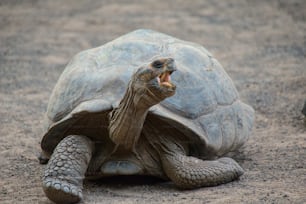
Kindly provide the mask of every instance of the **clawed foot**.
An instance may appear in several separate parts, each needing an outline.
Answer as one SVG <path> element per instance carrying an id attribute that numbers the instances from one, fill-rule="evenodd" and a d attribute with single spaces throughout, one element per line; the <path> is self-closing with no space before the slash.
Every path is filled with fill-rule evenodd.
<path id="1" fill-rule="evenodd" d="M 229 170 L 233 172 L 233 178 L 238 177 L 244 174 L 244 170 L 242 168 L 236 161 L 231 158 L 227 157 L 223 157 L 219 159 L 216 161 L 220 161 L 218 162 L 225 164 Z"/>
<path id="2" fill-rule="evenodd" d="M 83 197 L 81 188 L 75 185 L 62 180 L 51 178 L 45 178 L 43 182 L 43 189 L 45 193 L 49 199 L 56 203 L 76 203 L 82 200 Z"/>
<path id="3" fill-rule="evenodd" d="M 93 143 L 85 136 L 72 135 L 66 137 L 58 144 L 53 153 L 48 163 L 44 172 L 43 179 L 43 188 L 45 193 L 49 199 L 57 203 L 74 203 L 78 202 L 82 200 L 82 189 L 84 176 L 90 160 L 93 148 Z"/>

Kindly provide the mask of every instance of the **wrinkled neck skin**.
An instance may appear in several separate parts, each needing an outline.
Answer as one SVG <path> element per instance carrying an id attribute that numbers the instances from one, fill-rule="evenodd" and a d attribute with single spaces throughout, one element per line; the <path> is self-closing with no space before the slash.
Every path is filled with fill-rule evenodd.
<path id="1" fill-rule="evenodd" d="M 132 81 L 130 82 L 127 90 L 125 94 L 118 107 L 119 108 L 114 109 L 110 114 L 109 135 L 112 141 L 117 145 L 122 145 L 125 149 L 130 150 L 134 150 L 136 144 L 138 140 L 142 130 L 144 122 L 150 107 L 160 102 L 150 91 L 143 86 Z"/>

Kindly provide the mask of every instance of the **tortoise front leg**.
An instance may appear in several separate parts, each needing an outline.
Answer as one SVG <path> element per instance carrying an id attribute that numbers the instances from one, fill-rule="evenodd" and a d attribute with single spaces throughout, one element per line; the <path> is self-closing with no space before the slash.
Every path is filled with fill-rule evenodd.
<path id="1" fill-rule="evenodd" d="M 76 135 L 72 135 L 65 138 L 58 144 L 53 153 L 48 163 L 44 172 L 43 179 L 43 189 L 47 197 L 51 200 L 57 203 L 74 203 L 79 202 L 82 198 L 82 192 L 83 182 L 84 176 L 91 158 L 94 146 L 92 141 L 88 137 Z"/>
<path id="2" fill-rule="evenodd" d="M 224 157 L 217 160 L 211 161 L 206 161 L 189 156 L 184 155 L 180 153 L 172 153 L 174 154 L 165 153 L 162 157 L 162 164 L 165 172 L 170 179 L 180 188 L 189 189 L 206 186 L 213 186 L 229 182 L 236 179 L 244 173 L 243 169 L 233 159 Z"/>

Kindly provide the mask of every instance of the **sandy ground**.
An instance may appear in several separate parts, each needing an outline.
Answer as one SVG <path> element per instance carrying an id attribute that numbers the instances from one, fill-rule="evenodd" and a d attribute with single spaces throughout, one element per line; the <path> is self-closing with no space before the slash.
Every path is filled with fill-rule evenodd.
<path id="1" fill-rule="evenodd" d="M 222 186 L 186 191 L 179 191 L 170 183 L 164 183 L 131 179 L 125 181 L 85 182 L 85 203 L 306 203 L 306 128 L 300 111 L 306 96 L 306 0 L 300 0 L 265 0 L 205 1 L 199 0 L 189 1 L 183 0 L 173 1 L 155 0 L 97 1 L 66 0 L 0 0 L 0 203 L 50 203 L 41 190 L 40 177 L 44 167 L 38 163 L 37 156 L 40 150 L 39 142 L 42 136 L 42 119 L 45 112 L 49 96 L 59 76 L 69 59 L 79 51 L 101 45 L 123 34 L 138 28 L 151 28 L 187 40 L 202 44 L 218 59 L 235 82 L 243 100 L 253 106 L 256 111 L 256 122 L 252 137 L 236 158 L 246 172 L 240 180 Z"/>

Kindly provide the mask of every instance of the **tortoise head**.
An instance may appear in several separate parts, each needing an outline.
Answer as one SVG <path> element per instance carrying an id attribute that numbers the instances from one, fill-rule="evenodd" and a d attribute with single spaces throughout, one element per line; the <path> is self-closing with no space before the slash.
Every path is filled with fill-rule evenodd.
<path id="1" fill-rule="evenodd" d="M 118 107 L 111 112 L 109 116 L 110 121 L 109 128 L 109 136 L 114 143 L 118 145 L 122 145 L 129 150 L 134 148 L 139 138 L 147 114 L 150 107 L 175 94 L 176 86 L 172 84 L 170 75 L 176 70 L 176 68 L 173 58 L 161 58 L 141 67 L 133 74 L 126 92 Z"/>
<path id="2" fill-rule="evenodd" d="M 171 74 L 176 70 L 176 66 L 173 58 L 159 58 L 139 68 L 135 74 L 134 74 L 132 79 L 133 89 L 137 93 L 146 95 L 150 98 L 157 103 L 163 100 L 168 97 L 175 95 L 176 86 L 171 82 Z"/>

